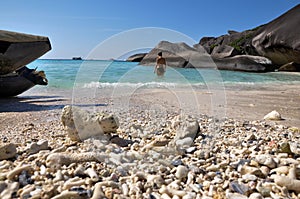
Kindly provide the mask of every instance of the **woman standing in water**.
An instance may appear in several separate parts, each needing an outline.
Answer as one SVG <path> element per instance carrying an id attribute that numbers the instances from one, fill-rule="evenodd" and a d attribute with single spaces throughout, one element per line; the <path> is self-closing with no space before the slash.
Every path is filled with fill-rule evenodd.
<path id="1" fill-rule="evenodd" d="M 166 62 L 165 58 L 162 57 L 162 52 L 160 52 L 159 51 L 158 56 L 156 59 L 156 63 L 154 71 L 155 74 L 156 72 L 157 76 L 164 76 L 164 74 L 166 71 Z"/>

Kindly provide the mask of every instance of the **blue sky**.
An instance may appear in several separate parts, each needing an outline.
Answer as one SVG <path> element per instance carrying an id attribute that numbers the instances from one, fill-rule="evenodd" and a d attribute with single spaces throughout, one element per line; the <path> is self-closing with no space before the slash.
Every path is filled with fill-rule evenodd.
<path id="1" fill-rule="evenodd" d="M 126 1 L 122 0 L 75 0 L 71 1 L 63 0 L 53 0 L 49 1 L 39 0 L 11 0 L 7 1 L 1 1 L 0 14 L 0 29 L 40 35 L 49 36 L 53 49 L 41 58 L 71 58 L 75 56 L 87 57 L 92 51 L 104 41 L 118 34 L 138 28 L 139 29 L 146 27 L 154 27 L 166 29 L 180 33 L 189 37 L 197 43 L 203 36 L 218 36 L 227 33 L 227 30 L 235 30 L 240 31 L 252 28 L 270 21 L 287 11 L 299 3 L 299 0 L 207 0 L 173 1 L 153 0 L 149 1 L 135 0 L 130 0 Z M 128 35 L 125 34 L 115 45 L 107 48 L 107 52 L 113 52 L 118 47 L 134 41 L 134 39 L 126 41 Z M 152 40 L 151 36 L 145 36 L 140 33 L 137 35 L 145 40 Z M 153 38 L 153 46 L 158 42 Z M 98 55 L 101 60 L 102 55 Z"/>

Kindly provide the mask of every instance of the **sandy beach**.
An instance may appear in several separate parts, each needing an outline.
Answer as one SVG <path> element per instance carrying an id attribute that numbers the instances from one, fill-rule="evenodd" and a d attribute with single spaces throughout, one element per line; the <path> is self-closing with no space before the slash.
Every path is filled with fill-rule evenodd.
<path id="1" fill-rule="evenodd" d="M 181 89 L 138 89 L 129 95 L 125 92 L 114 94 L 114 99 L 107 97 L 111 90 L 98 90 L 93 99 L 82 93 L 82 97 L 73 98 L 72 91 L 59 91 L 53 92 L 49 90 L 36 88 L 29 91 L 16 98 L 6 99 L 0 99 L 0 133 L 0 140 L 2 147 L 11 143 L 16 145 L 16 155 L 12 158 L 0 161 L 1 183 L 11 188 L 11 192 L 2 192 L 2 197 L 6 194 L 14 197 L 43 198 L 49 198 L 55 196 L 62 198 L 69 194 L 77 198 L 96 198 L 96 193 L 103 198 L 230 198 L 238 197 L 247 198 L 257 194 L 267 199 L 272 194 L 286 197 L 297 198 L 298 188 L 288 187 L 286 195 L 279 188 L 278 180 L 271 178 L 271 174 L 276 174 L 275 168 L 284 167 L 288 170 L 299 164 L 299 149 L 300 105 L 300 92 L 297 85 L 265 85 L 258 88 L 248 85 L 241 87 L 232 86 L 217 91 L 204 89 L 187 90 Z M 116 134 L 121 138 L 135 142 L 124 148 L 115 144 L 93 146 L 95 141 L 74 142 L 69 139 L 60 120 L 62 108 L 73 103 L 86 110 L 103 111 L 115 114 L 119 118 L 120 126 Z M 197 120 L 200 126 L 200 136 L 195 138 L 193 145 L 185 149 L 184 153 L 177 151 L 161 153 L 162 147 L 177 136 L 173 126 L 174 121 L 179 114 L 188 115 Z M 53 163 L 48 163 L 49 154 L 84 154 L 94 152 L 95 148 L 101 152 L 106 158 L 84 162 L 80 161 L 64 165 L 59 163 L 58 171 L 50 169 Z M 276 109 L 282 116 L 283 120 L 277 121 L 264 121 L 263 116 Z M 290 143 L 293 153 L 279 153 L 280 147 L 284 143 Z M 214 144 L 206 150 L 203 149 L 204 137 L 210 137 Z M 263 154 L 272 159 L 272 165 L 262 162 L 258 157 Z M 48 144 L 43 148 L 29 153 L 33 146 L 38 146 L 41 141 Z M 79 167 L 84 170 L 89 168 L 96 172 L 92 174 L 74 172 Z M 219 126 L 218 133 L 209 130 L 217 117 L 216 122 Z M 97 175 L 96 180 L 91 180 L 91 175 Z M 24 182 L 20 180 L 21 176 L 27 176 Z M 19 171 L 17 169 L 23 165 L 27 165 Z M 185 123 L 184 116 L 179 123 Z M 255 173 L 257 169 L 265 174 Z M 268 188 L 268 193 L 264 195 L 264 190 Z M 14 188 L 12 182 L 18 182 Z M 154 172 L 153 168 L 159 169 Z M 236 164 L 241 166 L 232 166 Z M 273 186 L 278 188 L 269 188 Z"/>
<path id="2" fill-rule="evenodd" d="M 210 91 L 206 89 L 174 89 L 165 88 L 159 89 L 147 89 L 137 90 L 129 96 L 128 94 L 121 100 L 118 96 L 110 91 L 104 91 L 96 98 L 84 98 L 78 99 L 78 105 L 83 106 L 102 109 L 115 109 L 116 107 L 109 103 L 113 101 L 126 101 L 130 103 L 129 109 L 135 106 L 143 105 L 150 109 L 155 109 L 163 111 L 170 108 L 170 111 L 188 113 L 193 109 L 192 114 L 197 115 L 202 114 L 214 117 L 223 117 L 241 120 L 246 120 L 250 121 L 257 120 L 262 120 L 265 115 L 276 109 L 282 116 L 283 120 L 274 122 L 282 125 L 300 127 L 300 93 L 298 85 L 268 85 L 257 87 L 246 85 L 248 86 L 235 86 L 224 88 L 224 90 Z M 50 122 L 56 122 L 59 126 L 61 110 L 64 106 L 72 104 L 73 91 L 59 91 L 55 93 L 46 89 L 35 88 L 15 98 L 1 99 L 0 111 L 1 117 L 1 131 L 5 131 L 5 128 L 17 127 L 34 121 L 38 123 Z M 183 105 L 187 101 L 187 106 Z M 220 104 L 214 104 L 215 101 Z"/>

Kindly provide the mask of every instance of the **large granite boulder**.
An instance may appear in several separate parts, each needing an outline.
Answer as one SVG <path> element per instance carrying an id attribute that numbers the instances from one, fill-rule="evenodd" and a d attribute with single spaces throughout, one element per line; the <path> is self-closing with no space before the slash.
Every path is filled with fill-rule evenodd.
<path id="1" fill-rule="evenodd" d="M 221 45 L 214 47 L 213 52 L 212 50 L 211 56 L 217 58 L 221 58 L 232 57 L 239 54 L 239 53 L 234 47 L 226 45 Z"/>
<path id="2" fill-rule="evenodd" d="M 279 65 L 283 65 L 291 62 L 300 63 L 300 4 L 299 4 L 287 12 L 259 29 L 256 34 L 252 41 L 252 44 L 256 49 L 259 54 L 268 58 L 271 59 L 274 64 Z"/>
<path id="3" fill-rule="evenodd" d="M 191 47 L 185 43 L 181 42 L 182 43 L 173 43 L 166 41 L 162 41 L 154 48 L 144 57 L 140 63 L 140 65 L 155 65 L 156 61 L 157 54 L 161 52 L 163 53 L 163 57 L 166 58 L 167 64 L 169 66 L 179 67 L 183 68 L 200 67 L 212 67 L 212 60 L 205 50 L 201 49 L 200 45 L 196 48 Z"/>
<path id="4" fill-rule="evenodd" d="M 146 53 L 138 53 L 133 55 L 132 55 L 125 60 L 128 62 L 139 62 L 148 54 Z"/>
<path id="5" fill-rule="evenodd" d="M 7 74 L 19 69 L 33 61 L 43 55 L 51 49 L 51 45 L 48 37 L 40 36 L 8 31 L 0 30 L 0 75 Z"/>
<path id="6" fill-rule="evenodd" d="M 190 51 L 196 51 L 184 43 L 173 43 L 166 41 L 162 41 L 145 56 L 140 63 L 142 65 L 155 65 L 158 52 L 162 52 L 163 53 L 163 57 L 167 59 L 167 62 L 168 66 L 186 67 L 188 63 L 189 56 L 188 55 Z"/>
<path id="7" fill-rule="evenodd" d="M 273 71 L 274 69 L 271 61 L 268 59 L 264 57 L 259 56 L 243 55 L 236 55 L 238 56 L 223 58 L 213 58 L 214 61 L 217 66 L 218 69 L 223 70 L 232 70 L 236 71 L 253 72 L 262 72 Z"/>
<path id="8" fill-rule="evenodd" d="M 290 62 L 290 63 L 285 64 L 281 66 L 278 70 L 279 71 L 294 72 L 300 72 L 300 64 L 294 62 Z"/>

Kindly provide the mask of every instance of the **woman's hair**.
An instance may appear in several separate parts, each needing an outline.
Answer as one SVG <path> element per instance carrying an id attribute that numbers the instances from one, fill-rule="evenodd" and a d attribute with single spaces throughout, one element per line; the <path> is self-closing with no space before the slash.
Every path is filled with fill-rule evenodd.
<path id="1" fill-rule="evenodd" d="M 162 56 L 162 52 L 159 52 L 158 55 L 161 56 Z"/>

